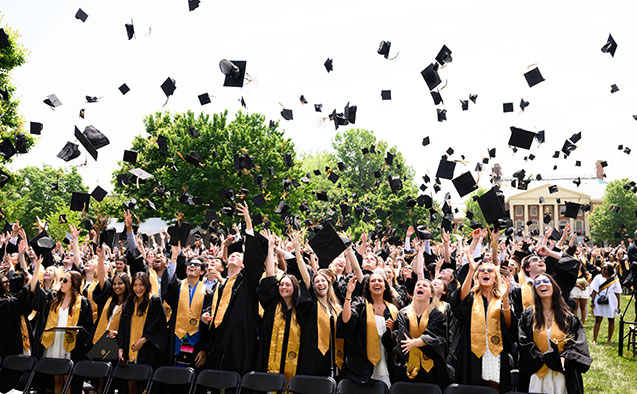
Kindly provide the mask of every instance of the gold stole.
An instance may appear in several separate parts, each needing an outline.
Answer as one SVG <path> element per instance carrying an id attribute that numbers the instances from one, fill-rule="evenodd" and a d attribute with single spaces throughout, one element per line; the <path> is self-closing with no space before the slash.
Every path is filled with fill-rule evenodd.
<path id="1" fill-rule="evenodd" d="M 486 345 L 484 337 L 485 318 L 485 314 L 482 296 L 481 294 L 474 294 L 474 298 L 472 306 L 471 317 L 471 349 L 478 359 L 482 357 L 486 350 Z M 489 302 L 487 313 L 487 334 L 489 341 L 489 349 L 493 355 L 497 357 L 503 350 L 500 315 L 502 300 L 494 295 Z"/>
<path id="2" fill-rule="evenodd" d="M 542 331 L 533 330 L 533 339 L 535 344 L 542 353 L 547 352 L 549 348 L 548 340 L 547 336 L 548 332 L 547 327 L 540 330 Z M 550 339 L 557 344 L 559 352 L 562 353 L 564 346 L 566 335 L 558 326 L 555 321 L 555 319 L 553 319 Z M 549 371 L 549 367 L 544 363 L 541 368 L 535 373 L 541 380 Z M 558 370 L 553 372 L 555 375 L 559 374 Z M 535 318 L 532 325 L 535 326 Z"/>
<path id="3" fill-rule="evenodd" d="M 181 285 L 174 332 L 177 338 L 181 339 L 187 334 L 193 336 L 199 329 L 199 322 L 202 311 L 205 293 L 205 287 L 202 282 L 197 282 L 192 301 L 190 302 L 189 284 L 187 280 L 183 280 Z"/>
<path id="4" fill-rule="evenodd" d="M 608 288 L 612 285 L 618 282 L 617 278 L 615 278 L 615 279 L 608 283 L 604 285 L 599 288 L 598 294 L 602 292 L 604 290 Z"/>
<path id="5" fill-rule="evenodd" d="M 149 268 L 149 278 L 151 285 L 151 294 L 161 298 L 159 286 L 159 279 L 156 272 L 153 268 Z M 171 319 L 172 311 L 169 305 L 163 300 L 163 306 L 165 313 L 167 323 Z"/>
<path id="6" fill-rule="evenodd" d="M 378 334 L 373 306 L 374 305 L 366 301 L 366 344 L 367 358 L 374 366 L 380 361 L 381 357 L 380 338 Z M 398 310 L 393 304 L 387 303 L 385 300 L 385 304 L 389 310 L 392 319 L 395 320 Z"/>
<path id="7" fill-rule="evenodd" d="M 97 279 L 93 279 L 89 285 L 87 289 L 87 298 L 90 302 L 92 309 L 92 317 L 94 324 L 97 320 L 98 314 L 98 309 L 97 305 L 93 300 L 93 292 L 98 284 L 99 283 Z"/>
<path id="8" fill-rule="evenodd" d="M 56 306 L 58 307 L 49 310 L 44 333 L 42 334 L 41 343 L 46 349 L 53 344 L 55 337 L 55 330 L 49 330 L 49 329 L 57 326 L 58 315 L 61 305 Z M 67 322 L 67 327 L 77 326 L 81 309 L 81 296 L 78 294 L 74 305 L 72 305 Z M 75 348 L 76 340 L 76 334 L 70 331 L 66 331 L 64 347 L 67 352 L 71 351 Z"/>
<path id="9" fill-rule="evenodd" d="M 109 322 L 108 313 L 112 300 L 113 299 L 109 297 L 102 310 L 102 312 L 99 318 L 98 324 L 95 331 L 93 339 L 93 344 L 95 344 L 103 335 L 108 329 L 113 329 L 108 324 Z M 119 330 L 119 322 L 120 320 L 122 307 L 121 306 L 113 313 L 112 318 L 111 325 Z"/>
<path id="10" fill-rule="evenodd" d="M 333 316 L 335 320 L 337 316 L 330 315 L 320 302 L 317 299 L 317 333 L 318 337 L 317 339 L 318 349 L 322 355 L 325 355 L 329 349 L 330 343 L 330 338 L 333 342 L 334 346 L 334 354 L 335 364 L 341 369 L 344 361 L 344 339 L 340 338 L 336 338 L 336 330 L 332 331 L 330 319 Z M 336 314 L 340 313 L 340 309 Z"/>
<path id="11" fill-rule="evenodd" d="M 238 275 L 237 273 L 233 278 L 226 280 L 221 297 L 218 306 L 217 304 L 219 289 L 219 285 L 218 285 L 214 296 L 213 305 L 215 305 L 215 313 L 213 317 L 214 325 L 215 328 L 219 326 L 223 320 L 224 317 L 231 298 L 233 286 Z"/>
<path id="12" fill-rule="evenodd" d="M 521 294 L 523 310 L 534 304 L 533 288 L 531 284 L 527 280 L 525 273 L 521 271 L 518 276 L 519 280 L 520 280 Z"/>
<path id="13" fill-rule="evenodd" d="M 407 375 L 410 379 L 414 379 L 418 374 L 421 367 L 428 373 L 432 369 L 434 362 L 425 355 L 420 348 L 414 348 L 410 350 L 408 361 L 406 365 L 406 371 Z M 418 321 L 416 313 L 412 304 L 407 309 L 407 317 L 409 321 L 409 334 L 411 338 L 418 338 L 423 333 L 424 333 L 428 325 L 428 315 L 426 315 L 426 311 L 423 313 L 419 322 Z"/>
<path id="14" fill-rule="evenodd" d="M 20 316 L 20 327 L 21 335 L 22 339 L 23 349 L 27 351 L 30 350 L 29 330 L 26 323 L 26 319 L 24 315 Z"/>
<path id="15" fill-rule="evenodd" d="M 280 301 L 276 308 L 272 329 L 268 361 L 268 368 L 267 372 L 272 373 L 280 373 L 280 366 L 282 355 L 282 351 L 284 346 L 283 342 L 285 334 L 286 320 L 283 314 Z M 284 363 L 284 374 L 289 381 L 296 373 L 300 344 L 300 334 L 301 330 L 297 321 L 295 308 L 291 312 L 291 317 L 287 347 L 287 352 Z"/>
<path id="16" fill-rule="evenodd" d="M 150 298 L 145 311 L 140 317 L 137 312 L 139 307 L 139 303 L 135 300 L 135 308 L 133 314 L 131 318 L 131 322 L 129 342 L 129 346 L 128 361 L 133 362 L 137 357 L 139 348 L 136 352 L 132 348 L 136 341 L 142 338 L 144 326 L 148 311 L 150 308 Z"/>

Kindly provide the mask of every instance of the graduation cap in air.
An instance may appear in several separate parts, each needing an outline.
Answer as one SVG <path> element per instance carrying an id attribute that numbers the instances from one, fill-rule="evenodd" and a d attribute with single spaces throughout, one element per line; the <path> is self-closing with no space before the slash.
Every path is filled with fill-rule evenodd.
<path id="1" fill-rule="evenodd" d="M 3 49 L 10 46 L 10 43 L 8 35 L 4 30 L 5 29 L 0 28 L 0 49 Z"/>
<path id="2" fill-rule="evenodd" d="M 619 91 L 619 89 L 617 85 L 616 84 L 612 84 L 611 87 L 610 93 L 611 91 L 611 93 L 615 93 L 615 92 Z"/>
<path id="3" fill-rule="evenodd" d="M 424 137 L 422 141 L 422 145 L 425 146 L 429 145 L 430 143 L 430 137 L 428 136 L 426 137 Z"/>
<path id="4" fill-rule="evenodd" d="M 333 59 L 327 58 L 328 59 L 324 62 L 324 66 L 328 73 L 332 71 L 333 71 Z"/>
<path id="5" fill-rule="evenodd" d="M 281 116 L 286 120 L 293 120 L 293 111 L 290 109 L 283 109 L 281 112 Z"/>
<path id="6" fill-rule="evenodd" d="M 544 79 L 538 68 L 537 67 L 525 73 L 524 76 L 530 88 L 544 81 Z"/>
<path id="7" fill-rule="evenodd" d="M 48 95 L 43 102 L 48 105 L 53 109 L 58 107 L 62 105 L 62 103 L 59 99 L 55 94 L 50 94 L 52 95 Z"/>
<path id="8" fill-rule="evenodd" d="M 386 59 L 388 59 L 389 53 L 390 52 L 391 42 L 387 41 L 381 41 L 379 47 L 377 51 L 377 53 L 381 55 Z"/>
<path id="9" fill-rule="evenodd" d="M 558 189 L 557 185 L 552 185 L 548 187 L 549 193 L 552 194 L 557 193 L 559 189 Z"/>
<path id="10" fill-rule="evenodd" d="M 255 206 L 257 207 L 261 207 L 265 205 L 266 203 L 266 201 L 262 193 L 257 195 L 252 197 L 252 200 Z"/>
<path id="11" fill-rule="evenodd" d="M 509 103 L 503 103 L 503 112 L 505 113 L 512 112 L 514 111 L 514 107 L 512 102 L 507 102 Z"/>
<path id="12" fill-rule="evenodd" d="M 437 71 L 438 69 L 438 64 L 430 63 L 425 69 L 421 71 L 421 74 L 427 84 L 430 91 L 436 88 L 442 81 Z"/>
<path id="13" fill-rule="evenodd" d="M 0 188 L 4 187 L 8 182 L 11 178 L 9 174 L 1 170 L 0 171 Z"/>
<path id="14" fill-rule="evenodd" d="M 133 164 L 137 164 L 136 163 L 138 152 L 133 150 L 125 150 L 124 153 L 123 157 L 123 161 L 126 162 Z"/>
<path id="15" fill-rule="evenodd" d="M 118 89 L 121 93 L 123 95 L 127 94 L 130 90 L 130 89 L 126 83 L 123 83 Z"/>
<path id="16" fill-rule="evenodd" d="M 96 186 L 94 190 L 91 192 L 91 196 L 97 201 L 100 202 L 106 197 L 107 193 L 108 192 L 99 186 Z"/>
<path id="17" fill-rule="evenodd" d="M 456 162 L 447 160 L 445 156 L 440 160 L 436 175 L 437 178 L 448 179 L 450 180 L 453 179 L 453 174 L 456 166 Z"/>
<path id="18" fill-rule="evenodd" d="M 42 256 L 44 260 L 43 266 L 47 267 L 53 264 L 53 260 L 51 252 L 55 247 L 56 242 L 51 238 L 45 230 L 44 230 L 39 233 L 32 239 L 29 242 L 29 244 L 33 249 L 37 256 Z"/>
<path id="19" fill-rule="evenodd" d="M 184 246 L 186 245 L 188 237 L 193 226 L 192 224 L 185 222 L 179 222 L 168 227 L 168 233 L 170 237 L 170 245 L 178 245 L 178 242 L 181 242 L 181 245 Z"/>
<path id="20" fill-rule="evenodd" d="M 463 174 L 452 180 L 454 186 L 458 192 L 461 198 L 468 194 L 477 189 L 478 187 L 475 180 L 472 175 L 469 171 L 468 171 Z"/>
<path id="21" fill-rule="evenodd" d="M 445 45 L 444 44 L 435 58 L 436 61 L 442 66 L 452 62 L 452 58 L 451 55 L 452 51 Z"/>
<path id="22" fill-rule="evenodd" d="M 310 246 L 317 256 L 319 260 L 319 266 L 322 268 L 328 268 L 330 263 L 344 251 L 351 243 L 351 241 L 345 237 L 341 237 L 334 229 L 329 221 L 324 223 L 322 229 L 317 233 L 308 241 Z"/>
<path id="23" fill-rule="evenodd" d="M 15 136 L 15 147 L 17 152 L 22 154 L 27 153 L 26 136 L 22 133 L 17 133 Z"/>
<path id="24" fill-rule="evenodd" d="M 133 22 L 131 19 L 131 23 L 126 23 L 125 26 L 126 31 L 128 39 L 129 40 L 130 40 L 135 36 L 135 32 Z"/>
<path id="25" fill-rule="evenodd" d="M 185 158 L 185 161 L 191 164 L 196 167 L 198 167 L 203 166 L 202 159 L 200 155 L 195 151 L 191 151 Z"/>
<path id="26" fill-rule="evenodd" d="M 86 193 L 78 192 L 73 192 L 71 196 L 71 200 L 70 209 L 74 211 L 88 211 L 90 200 L 90 195 Z"/>
<path id="27" fill-rule="evenodd" d="M 521 99 L 520 104 L 520 108 L 524 113 L 525 108 L 529 106 L 530 104 L 529 102 L 524 100 L 525 99 Z"/>
<path id="28" fill-rule="evenodd" d="M 79 149 L 79 145 L 76 144 L 71 142 L 67 142 L 60 152 L 57 155 L 57 157 L 67 162 L 80 156 L 81 153 Z"/>
<path id="29" fill-rule="evenodd" d="M 133 175 L 136 179 L 131 179 L 132 182 L 139 181 L 137 180 L 144 181 L 153 177 L 153 175 L 142 169 L 138 168 L 134 168 L 134 169 L 129 170 L 129 173 Z"/>
<path id="30" fill-rule="evenodd" d="M 468 110 L 469 106 L 469 100 L 460 100 L 461 104 L 461 107 L 463 111 L 464 111 Z"/>
<path id="31" fill-rule="evenodd" d="M 200 95 L 199 94 L 198 99 L 199 101 L 201 106 L 208 104 L 212 102 L 208 93 L 204 93 Z"/>
<path id="32" fill-rule="evenodd" d="M 390 166 L 393 164 L 393 159 L 394 161 L 395 154 L 392 153 L 388 151 L 386 154 L 385 161 L 386 164 Z"/>
<path id="33" fill-rule="evenodd" d="M 323 105 L 321 104 L 314 104 L 315 113 L 316 112 L 322 112 L 322 109 Z"/>
<path id="34" fill-rule="evenodd" d="M 86 126 L 84 131 L 80 133 L 79 128 L 75 127 L 75 136 L 83 146 L 96 161 L 98 156 L 97 150 L 111 143 L 106 136 L 93 126 L 89 125 L 90 126 Z"/>
<path id="35" fill-rule="evenodd" d="M 346 121 L 352 124 L 355 124 L 357 110 L 357 106 L 355 105 L 350 106 L 350 103 L 348 102 L 345 107 L 344 110 L 344 116 Z"/>
<path id="36" fill-rule="evenodd" d="M 607 42 L 601 49 L 602 52 L 611 54 L 612 57 L 614 57 L 615 52 L 617 48 L 617 44 L 611 34 L 609 34 L 607 41 Z"/>
<path id="37" fill-rule="evenodd" d="M 168 150 L 168 138 L 162 135 L 158 135 L 160 136 L 157 136 L 157 140 L 158 148 L 163 151 Z"/>
<path id="38" fill-rule="evenodd" d="M 392 98 L 391 94 L 391 90 L 382 90 L 381 92 L 381 96 L 382 100 L 391 100 Z"/>
<path id="39" fill-rule="evenodd" d="M 193 11 L 198 8 L 200 4 L 200 0 L 188 0 L 188 5 L 190 13 L 192 11 Z"/>
<path id="40" fill-rule="evenodd" d="M 581 205 L 581 204 L 576 203 L 568 201 L 565 202 L 566 206 L 564 216 L 570 218 L 577 218 Z"/>
<path id="41" fill-rule="evenodd" d="M 165 95 L 166 95 L 167 99 L 174 94 L 174 92 L 176 89 L 176 83 L 175 79 L 168 77 L 160 86 Z"/>
<path id="42" fill-rule="evenodd" d="M 13 144 L 12 143 L 9 138 L 4 138 L 0 144 L 0 156 L 4 157 L 7 160 L 14 156 L 17 152 Z"/>
<path id="43" fill-rule="evenodd" d="M 222 59 L 219 64 L 221 71 L 225 76 L 224 82 L 223 86 L 230 87 L 243 87 L 245 75 L 246 71 L 247 61 L 243 61 Z"/>
<path id="44" fill-rule="evenodd" d="M 444 102 L 439 91 L 432 91 L 430 92 L 435 105 L 444 104 Z"/>
<path id="45" fill-rule="evenodd" d="M 444 109 L 437 108 L 437 116 L 438 122 L 442 122 L 447 120 L 447 116 L 446 115 L 447 111 L 448 110 Z"/>
<path id="46" fill-rule="evenodd" d="M 87 20 L 88 16 L 81 8 L 79 8 L 75 15 L 75 18 L 84 22 Z"/>
<path id="47" fill-rule="evenodd" d="M 103 228 L 100 232 L 99 239 L 100 245 L 107 245 L 110 249 L 114 248 L 116 240 L 117 240 L 117 232 L 115 228 L 111 227 L 112 228 Z"/>
<path id="48" fill-rule="evenodd" d="M 478 197 L 477 201 L 487 223 L 492 224 L 496 223 L 498 219 L 507 217 L 502 200 L 498 194 L 498 190 L 494 187 L 484 194 L 482 196 Z"/>
<path id="49" fill-rule="evenodd" d="M 284 161 L 285 165 L 289 167 L 293 167 L 294 166 L 294 162 L 291 153 L 285 153 L 283 156 Z"/>
<path id="50" fill-rule="evenodd" d="M 42 130 L 43 130 L 43 124 L 38 122 L 32 122 L 34 121 L 30 122 L 30 133 L 34 135 L 40 135 Z"/>
<path id="51" fill-rule="evenodd" d="M 518 147 L 524 149 L 530 149 L 532 142 L 535 137 L 535 133 L 515 127 L 510 126 L 511 134 L 508 144 L 511 146 Z"/>

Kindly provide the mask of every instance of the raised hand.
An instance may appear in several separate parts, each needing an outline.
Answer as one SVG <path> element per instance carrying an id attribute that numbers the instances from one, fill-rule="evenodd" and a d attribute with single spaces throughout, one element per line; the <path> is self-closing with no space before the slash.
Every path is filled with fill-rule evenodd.
<path id="1" fill-rule="evenodd" d="M 357 277 L 356 276 L 352 276 L 349 281 L 347 285 L 346 297 L 344 298 L 349 299 L 353 298 L 352 297 L 352 295 L 356 287 L 357 279 Z"/>
<path id="2" fill-rule="evenodd" d="M 79 238 L 81 230 L 77 229 L 73 224 L 70 224 L 69 227 L 70 232 L 74 239 L 75 240 L 79 241 Z"/>
<path id="3" fill-rule="evenodd" d="M 127 232 L 132 233 L 132 215 L 129 210 L 126 210 L 124 213 L 124 222 Z"/>
<path id="4" fill-rule="evenodd" d="M 239 211 L 238 215 L 243 217 L 246 223 L 246 230 L 252 230 L 252 224 L 248 206 L 246 201 L 245 203 L 245 201 L 241 204 L 237 204 L 237 210 Z"/>
<path id="5" fill-rule="evenodd" d="M 412 236 L 414 232 L 414 228 L 413 226 L 409 226 L 406 232 L 406 236 L 409 237 L 411 237 Z"/>

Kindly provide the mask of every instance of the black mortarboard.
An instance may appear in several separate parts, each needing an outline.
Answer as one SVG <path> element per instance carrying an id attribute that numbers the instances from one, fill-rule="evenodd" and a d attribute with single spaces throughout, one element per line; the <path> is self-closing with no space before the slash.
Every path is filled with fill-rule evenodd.
<path id="1" fill-rule="evenodd" d="M 108 192 L 99 186 L 96 186 L 94 190 L 91 192 L 91 196 L 96 200 L 99 202 L 100 202 L 106 197 L 107 193 Z"/>
<path id="2" fill-rule="evenodd" d="M 395 156 L 396 155 L 388 151 L 386 154 L 385 161 L 386 164 L 391 166 L 393 164 L 393 160 Z"/>
<path id="3" fill-rule="evenodd" d="M 335 184 L 338 180 L 339 179 L 339 175 L 338 175 L 334 172 L 330 172 L 328 178 L 331 182 Z"/>
<path id="4" fill-rule="evenodd" d="M 71 198 L 71 202 L 70 209 L 74 211 L 88 211 L 90 200 L 90 195 L 86 193 L 78 192 L 73 192 Z"/>
<path id="5" fill-rule="evenodd" d="M 317 200 L 322 201 L 328 201 L 328 199 L 327 192 L 325 191 L 318 191 L 320 192 L 316 192 L 316 194 Z"/>
<path id="6" fill-rule="evenodd" d="M 161 88 L 165 95 L 168 97 L 172 95 L 176 89 L 176 83 L 174 79 L 169 77 L 161 84 Z"/>
<path id="7" fill-rule="evenodd" d="M 611 87 L 610 93 L 611 91 L 611 93 L 615 93 L 615 92 L 619 91 L 619 89 L 617 85 L 616 84 L 612 84 Z"/>
<path id="8" fill-rule="evenodd" d="M 416 203 L 417 203 L 415 199 L 412 198 L 414 197 L 408 196 L 407 195 L 406 202 L 406 206 L 410 208 L 415 207 Z"/>
<path id="9" fill-rule="evenodd" d="M 568 140 L 565 140 L 564 144 L 561 150 L 567 157 L 571 152 L 577 148 L 577 146 L 572 143 Z M 557 153 L 552 157 L 557 158 L 559 157 L 559 152 L 555 152 Z"/>
<path id="10" fill-rule="evenodd" d="M 570 218 L 575 218 L 578 216 L 581 205 L 581 204 L 576 203 L 568 201 L 565 202 L 566 206 L 564 216 Z"/>
<path id="11" fill-rule="evenodd" d="M 43 124 L 38 122 L 32 122 L 34 121 L 30 122 L 30 133 L 36 135 L 40 135 L 42 130 L 43 130 Z"/>
<path id="12" fill-rule="evenodd" d="M 261 207 L 265 205 L 266 203 L 266 201 L 262 193 L 257 195 L 252 197 L 252 200 L 255 206 L 257 207 Z"/>
<path id="13" fill-rule="evenodd" d="M 58 107 L 62 105 L 62 103 L 59 99 L 55 94 L 50 94 L 52 95 L 48 95 L 47 97 L 43 102 L 48 105 L 52 108 L 54 108 Z"/>
<path id="14" fill-rule="evenodd" d="M 219 64 L 220 69 L 225 76 L 225 78 L 223 86 L 230 87 L 243 87 L 246 70 L 247 62 L 245 61 L 236 61 L 234 60 L 230 61 L 226 59 L 222 59 Z"/>
<path id="15" fill-rule="evenodd" d="M 3 28 L 0 28 L 0 49 L 3 49 L 10 46 L 10 43 L 8 35 L 4 30 Z"/>
<path id="16" fill-rule="evenodd" d="M 548 187 L 549 193 L 552 194 L 556 193 L 558 192 L 558 188 L 557 185 L 552 185 Z"/>
<path id="17" fill-rule="evenodd" d="M 439 52 L 435 58 L 435 59 L 440 65 L 444 65 L 453 61 L 451 55 L 452 51 L 445 45 L 443 45 Z"/>
<path id="18" fill-rule="evenodd" d="M 380 171 L 381 170 L 375 170 L 373 174 L 375 178 L 380 178 L 382 175 Z"/>
<path id="19" fill-rule="evenodd" d="M 327 59 L 324 63 L 324 67 L 325 67 L 328 73 L 332 71 L 333 71 L 333 59 L 327 58 Z"/>
<path id="20" fill-rule="evenodd" d="M 157 136 L 157 140 L 158 148 L 161 150 L 168 150 L 168 138 L 162 135 L 158 135 L 160 136 Z"/>
<path id="21" fill-rule="evenodd" d="M 487 223 L 492 224 L 496 223 L 498 219 L 506 217 L 506 213 L 502 201 L 496 192 L 496 188 L 493 188 L 478 198 L 477 200 L 481 210 Z"/>
<path id="22" fill-rule="evenodd" d="M 317 233 L 308 241 L 310 246 L 319 259 L 319 266 L 322 268 L 328 268 L 329 264 L 344 251 L 351 242 L 347 238 L 343 237 L 343 238 L 335 231 L 330 222 L 326 222 L 323 226 L 321 230 Z"/>
<path id="23" fill-rule="evenodd" d="M 344 109 L 344 116 L 346 121 L 352 124 L 355 124 L 357 110 L 357 106 L 355 105 L 350 106 L 348 101 Z"/>
<path id="24" fill-rule="evenodd" d="M 470 94 L 469 97 L 470 100 L 475 104 L 477 100 L 478 95 L 476 94 Z"/>
<path id="25" fill-rule="evenodd" d="M 434 105 L 438 105 L 444 102 L 439 91 L 430 91 L 431 95 L 434 101 Z"/>
<path id="26" fill-rule="evenodd" d="M 453 155 L 454 151 L 455 150 L 451 147 L 449 147 L 446 152 L 449 156 Z"/>
<path id="27" fill-rule="evenodd" d="M 130 89 L 126 83 L 124 83 L 118 88 L 119 90 L 122 94 L 123 95 L 127 94 L 130 90 Z"/>
<path id="28" fill-rule="evenodd" d="M 545 213 L 543 217 L 543 221 L 545 225 L 546 224 L 550 223 L 552 219 L 550 214 L 549 213 Z"/>
<path id="29" fill-rule="evenodd" d="M 401 178 L 398 176 L 393 176 L 389 178 L 389 183 L 392 193 L 395 193 L 403 188 L 403 184 Z"/>
<path id="30" fill-rule="evenodd" d="M 294 166 L 294 162 L 291 153 L 285 153 L 283 156 L 284 162 L 288 167 L 292 167 Z"/>
<path id="31" fill-rule="evenodd" d="M 130 40 L 135 36 L 135 32 L 133 22 L 131 19 L 131 23 L 126 23 L 125 26 L 126 31 L 128 39 L 129 40 Z"/>
<path id="32" fill-rule="evenodd" d="M 425 146 L 429 145 L 430 143 L 430 137 L 428 136 L 426 137 L 424 137 L 422 141 L 422 145 Z"/>
<path id="33" fill-rule="evenodd" d="M 533 87 L 539 83 L 544 81 L 544 79 L 540 72 L 538 68 L 537 67 L 525 73 L 524 76 L 526 80 L 529 85 L 529 87 Z"/>
<path id="34" fill-rule="evenodd" d="M 532 142 L 535 137 L 535 133 L 511 126 L 513 127 L 510 127 L 511 135 L 508 143 L 509 145 L 525 149 L 530 149 Z"/>
<path id="35" fill-rule="evenodd" d="M 0 156 L 4 157 L 7 161 L 9 159 L 16 154 L 16 150 L 9 138 L 4 138 L 0 144 Z"/>
<path id="36" fill-rule="evenodd" d="M 609 34 L 607 42 L 600 50 L 604 53 L 610 53 L 613 58 L 617 48 L 617 44 L 615 40 L 613 38 L 611 34 Z"/>
<path id="37" fill-rule="evenodd" d="M 316 112 L 322 112 L 322 106 L 324 105 L 320 104 L 314 104 L 315 113 Z"/>
<path id="38" fill-rule="evenodd" d="M 452 161 L 448 161 L 444 156 L 440 161 L 436 174 L 436 177 L 450 180 L 453 179 L 453 174 L 456 166 L 456 162 Z"/>
<path id="39" fill-rule="evenodd" d="M 391 45 L 391 42 L 387 41 L 381 41 L 379 47 L 377 51 L 377 53 L 383 56 L 384 56 L 385 59 L 388 59 L 389 54 Z"/>
<path id="40" fill-rule="evenodd" d="M 463 111 L 464 111 L 468 110 L 469 104 L 469 100 L 460 100 L 461 104 L 461 107 Z"/>
<path id="41" fill-rule="evenodd" d="M 189 135 L 193 138 L 197 138 L 201 135 L 200 134 L 196 129 L 194 126 L 190 126 L 188 130 Z"/>
<path id="42" fill-rule="evenodd" d="M 382 100 L 391 100 L 391 90 L 382 90 L 381 92 L 381 96 Z"/>
<path id="43" fill-rule="evenodd" d="M 345 163 L 343 162 L 339 162 L 338 161 L 337 166 L 340 171 L 344 171 L 345 169 Z"/>
<path id="44" fill-rule="evenodd" d="M 22 133 L 17 133 L 15 136 L 15 147 L 18 153 L 23 153 L 21 154 L 27 153 L 27 148 L 25 135 Z"/>
<path id="45" fill-rule="evenodd" d="M 419 206 L 421 207 L 423 206 L 428 209 L 432 207 L 433 205 L 433 200 L 431 196 L 427 195 L 419 195 L 416 200 Z"/>
<path id="46" fill-rule="evenodd" d="M 68 223 L 68 222 L 67 218 L 65 214 L 61 214 L 60 216 L 59 214 L 59 224 L 64 224 Z"/>
<path id="47" fill-rule="evenodd" d="M 201 166 L 202 164 L 202 159 L 200 155 L 195 151 L 191 151 L 185 158 L 186 161 L 191 164 L 197 167 Z"/>
<path id="48" fill-rule="evenodd" d="M 199 94 L 198 99 L 199 101 L 201 106 L 208 104 L 212 102 L 208 93 L 204 93 L 200 95 Z"/>
<path id="49" fill-rule="evenodd" d="M 9 174 L 1 170 L 0 171 L 0 188 L 4 187 L 8 182 L 11 178 Z M 0 212 L 1 214 L 1 210 Z"/>
<path id="50" fill-rule="evenodd" d="M 101 245 L 106 245 L 110 248 L 113 248 L 117 239 L 117 233 L 116 229 L 111 227 L 112 228 L 104 228 L 101 230 L 99 239 Z"/>
<path id="51" fill-rule="evenodd" d="M 308 102 L 304 96 L 303 94 L 302 94 L 299 99 L 302 104 L 308 104 Z"/>
<path id="52" fill-rule="evenodd" d="M 198 8 L 200 4 L 200 0 L 188 0 L 188 5 L 190 13 L 192 11 L 193 11 Z"/>
<path id="53" fill-rule="evenodd" d="M 123 161 L 126 162 L 133 164 L 135 164 L 137 159 L 138 152 L 133 150 L 125 150 L 124 153 L 123 157 Z"/>
<path id="54" fill-rule="evenodd" d="M 79 8 L 75 15 L 75 18 L 84 22 L 87 20 L 88 16 L 81 8 Z"/>
<path id="55" fill-rule="evenodd" d="M 509 103 L 503 103 L 503 112 L 505 113 L 509 112 L 513 112 L 514 110 L 513 103 L 511 102 L 507 102 Z"/>
<path id="56" fill-rule="evenodd" d="M 477 189 L 478 187 L 475 180 L 472 175 L 468 170 L 467 172 L 452 180 L 453 183 L 460 196 L 463 197 L 468 194 Z"/>
<path id="57" fill-rule="evenodd" d="M 290 109 L 283 109 L 281 112 L 281 116 L 286 120 L 293 120 L 293 111 Z"/>
<path id="58" fill-rule="evenodd" d="M 168 227 L 168 233 L 170 237 L 170 245 L 178 245 L 178 242 L 181 241 L 181 245 L 184 246 L 186 245 L 188 237 L 193 226 L 192 224 L 186 222 L 182 222 L 177 224 L 174 224 Z"/>
<path id="59" fill-rule="evenodd" d="M 95 160 L 97 160 L 98 154 L 97 150 L 83 133 L 79 131 L 79 130 L 76 126 L 74 135 L 79 141 L 82 145 L 94 159 Z"/>
<path id="60" fill-rule="evenodd" d="M 581 139 L 582 135 L 581 131 L 579 132 L 574 134 L 569 138 L 572 143 L 575 144 Z"/>
<path id="61" fill-rule="evenodd" d="M 442 82 L 437 71 L 439 65 L 432 63 L 424 69 L 421 74 L 426 82 L 430 91 L 434 89 Z"/>
<path id="62" fill-rule="evenodd" d="M 447 119 L 446 114 L 447 110 L 445 109 L 443 109 L 437 108 L 437 116 L 438 122 L 446 121 Z"/>
<path id="63" fill-rule="evenodd" d="M 535 136 L 538 143 L 542 143 L 545 142 L 545 131 L 543 130 L 539 131 L 538 131 Z"/>
<path id="64" fill-rule="evenodd" d="M 526 101 L 522 98 L 520 102 L 520 108 L 522 111 L 526 110 L 524 109 L 530 105 L 531 104 L 527 101 Z"/>

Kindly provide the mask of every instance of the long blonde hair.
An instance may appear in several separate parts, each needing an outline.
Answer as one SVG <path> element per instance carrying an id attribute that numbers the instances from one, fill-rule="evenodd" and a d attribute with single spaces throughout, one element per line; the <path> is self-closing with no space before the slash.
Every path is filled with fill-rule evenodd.
<path id="1" fill-rule="evenodd" d="M 421 279 L 416 282 L 416 286 L 421 281 L 426 283 L 430 290 L 431 296 L 429 307 L 427 309 L 423 314 L 429 315 L 433 309 L 438 309 L 441 304 L 439 299 L 436 294 L 435 289 L 432 283 L 429 279 Z M 412 308 L 415 301 L 415 297 L 412 297 L 412 299 L 410 305 Z"/>
<path id="2" fill-rule="evenodd" d="M 493 268 L 495 275 L 495 282 L 493 286 L 493 295 L 497 298 L 502 298 L 503 291 L 503 286 L 506 286 L 503 281 L 499 271 L 498 267 L 491 263 L 483 263 L 476 270 L 473 276 L 473 280 L 474 284 L 471 290 L 475 295 L 482 295 L 482 290 L 478 278 L 479 273 L 481 268 Z"/>
<path id="3" fill-rule="evenodd" d="M 334 292 L 333 287 L 335 280 L 334 274 L 331 270 L 327 269 L 319 269 L 312 279 L 312 284 L 314 284 L 314 278 L 319 275 L 323 277 L 329 283 L 327 295 L 324 302 L 321 298 L 317 297 L 317 301 L 320 307 L 331 313 L 332 315 L 337 316 L 341 312 L 342 308 L 339 301 Z"/>

